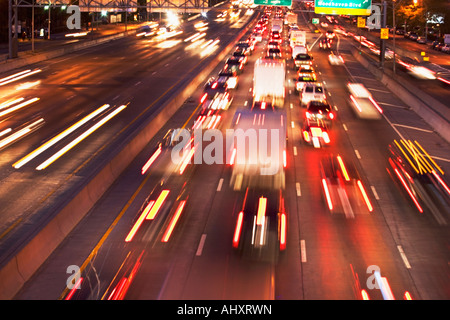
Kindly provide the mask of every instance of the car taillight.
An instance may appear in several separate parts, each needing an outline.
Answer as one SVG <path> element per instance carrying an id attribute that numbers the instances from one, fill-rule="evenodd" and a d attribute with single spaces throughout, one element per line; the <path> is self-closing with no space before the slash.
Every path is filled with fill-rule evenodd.
<path id="1" fill-rule="evenodd" d="M 334 115 L 331 111 L 329 114 L 330 119 L 334 119 Z"/>

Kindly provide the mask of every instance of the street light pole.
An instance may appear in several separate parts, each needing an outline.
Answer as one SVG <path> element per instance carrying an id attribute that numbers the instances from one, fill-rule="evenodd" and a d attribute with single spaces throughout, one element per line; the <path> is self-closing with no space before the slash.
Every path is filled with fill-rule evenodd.
<path id="1" fill-rule="evenodd" d="M 380 68 L 384 68 L 385 54 L 386 44 L 386 40 L 384 39 L 380 39 Z M 383 9 L 381 25 L 381 28 L 386 28 L 386 21 L 387 5 L 386 0 L 383 0 L 382 3 Z"/>

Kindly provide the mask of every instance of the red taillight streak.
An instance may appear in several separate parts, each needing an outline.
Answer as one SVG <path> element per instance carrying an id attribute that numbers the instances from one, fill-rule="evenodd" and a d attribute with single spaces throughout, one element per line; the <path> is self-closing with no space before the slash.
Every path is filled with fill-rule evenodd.
<path id="1" fill-rule="evenodd" d="M 437 173 L 433 170 L 432 172 L 435 177 L 444 188 L 447 192 L 449 194 L 450 194 L 450 190 L 448 186 L 446 184 Z"/>
<path id="2" fill-rule="evenodd" d="M 362 184 L 360 180 L 358 180 L 357 183 L 358 186 L 365 202 L 367 207 L 368 207 L 369 212 L 372 212 L 373 210 L 373 208 L 368 197 Z"/>
<path id="3" fill-rule="evenodd" d="M 395 169 L 394 169 L 396 173 L 404 187 L 407 191 L 413 201 L 420 212 L 423 213 L 423 210 L 415 197 L 405 181 L 401 175 L 398 171 L 396 167 Z"/>
<path id="4" fill-rule="evenodd" d="M 407 290 L 404 295 L 404 299 L 407 300 L 413 300 L 409 292 Z"/>
<path id="5" fill-rule="evenodd" d="M 353 102 L 357 108 L 359 112 L 362 112 L 362 109 L 361 108 L 355 99 L 351 94 L 350 97 Z"/>
<path id="6" fill-rule="evenodd" d="M 331 198 L 326 181 L 326 179 L 322 179 L 322 182 L 323 186 L 327 201 L 329 209 L 332 210 L 333 210 L 333 205 L 331 199 Z"/>
<path id="7" fill-rule="evenodd" d="M 370 96 L 369 99 L 377 109 L 380 113 L 383 113 L 383 111 L 376 101 Z"/>
<path id="8" fill-rule="evenodd" d="M 205 93 L 202 97 L 200 101 L 201 101 L 202 104 L 205 100 L 207 96 L 207 93 Z"/>
<path id="9" fill-rule="evenodd" d="M 287 223 L 286 219 L 286 215 L 285 213 L 281 213 L 280 230 L 280 250 L 284 250 L 286 247 L 286 223 Z"/>
<path id="10" fill-rule="evenodd" d="M 111 294 L 108 298 L 108 300 L 118 300 L 119 296 L 120 296 L 125 285 L 126 285 L 127 279 L 126 277 L 123 277 L 119 282 L 118 284 L 114 289 Z"/>
<path id="11" fill-rule="evenodd" d="M 242 226 L 243 220 L 243 211 L 241 211 L 238 216 L 238 220 L 237 221 L 234 235 L 233 240 L 233 247 L 237 247 L 239 243 L 239 240 Z"/>
<path id="12" fill-rule="evenodd" d="M 156 159 L 161 153 L 162 152 L 161 145 L 158 148 L 146 163 L 142 168 L 141 171 L 142 174 L 146 174 L 145 173 L 148 169 L 153 163 Z"/>
<path id="13" fill-rule="evenodd" d="M 74 286 L 66 297 L 65 300 L 71 300 L 71 299 L 76 291 L 76 290 L 80 288 L 81 282 L 84 280 L 82 279 L 84 278 L 80 277 L 77 282 L 76 282 Z"/>
<path id="14" fill-rule="evenodd" d="M 181 201 L 174 215 L 171 220 L 167 229 L 161 241 L 163 242 L 167 242 L 169 239 L 178 220 L 181 214 L 186 202 L 186 200 L 182 200 L 184 201 Z"/>
<path id="15" fill-rule="evenodd" d="M 286 168 L 287 166 L 287 157 L 286 150 L 283 150 L 283 167 Z"/>

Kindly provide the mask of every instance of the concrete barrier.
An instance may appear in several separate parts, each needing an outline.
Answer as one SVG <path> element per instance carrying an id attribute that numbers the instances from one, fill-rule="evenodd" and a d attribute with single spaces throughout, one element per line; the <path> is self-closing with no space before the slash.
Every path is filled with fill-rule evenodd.
<path id="1" fill-rule="evenodd" d="M 359 50 L 353 49 L 352 53 L 356 60 L 366 68 L 392 92 L 414 111 L 440 135 L 448 142 L 450 142 L 450 109 L 409 82 L 405 85 L 404 83 L 397 81 L 397 76 L 389 69 L 381 70 L 377 67 L 373 65 L 360 54 L 359 55 Z"/>
<path id="2" fill-rule="evenodd" d="M 29 236 L 29 240 L 22 247 L 17 249 L 15 254 L 0 268 L 0 300 L 13 299 L 17 293 L 73 229 L 85 216 L 106 191 L 133 160 L 146 146 L 150 141 L 183 104 L 186 99 L 190 97 L 196 88 L 203 83 L 219 62 L 221 62 L 234 46 L 236 42 L 245 34 L 254 23 L 256 18 L 252 18 L 228 46 L 224 49 L 186 85 L 178 90 L 174 97 L 159 107 L 153 118 L 136 129 L 120 151 L 105 164 L 102 169 L 89 180 L 84 182 L 77 193 L 70 199 L 61 204 L 59 209 L 55 210 L 45 225 L 34 235 Z"/>

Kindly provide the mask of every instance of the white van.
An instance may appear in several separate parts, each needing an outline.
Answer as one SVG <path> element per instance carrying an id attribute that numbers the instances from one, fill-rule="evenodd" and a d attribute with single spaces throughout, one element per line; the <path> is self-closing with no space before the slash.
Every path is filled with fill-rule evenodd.
<path id="1" fill-rule="evenodd" d="M 307 50 L 305 46 L 299 45 L 295 45 L 292 49 L 292 59 L 294 59 L 297 55 L 298 54 L 307 54 Z"/>

